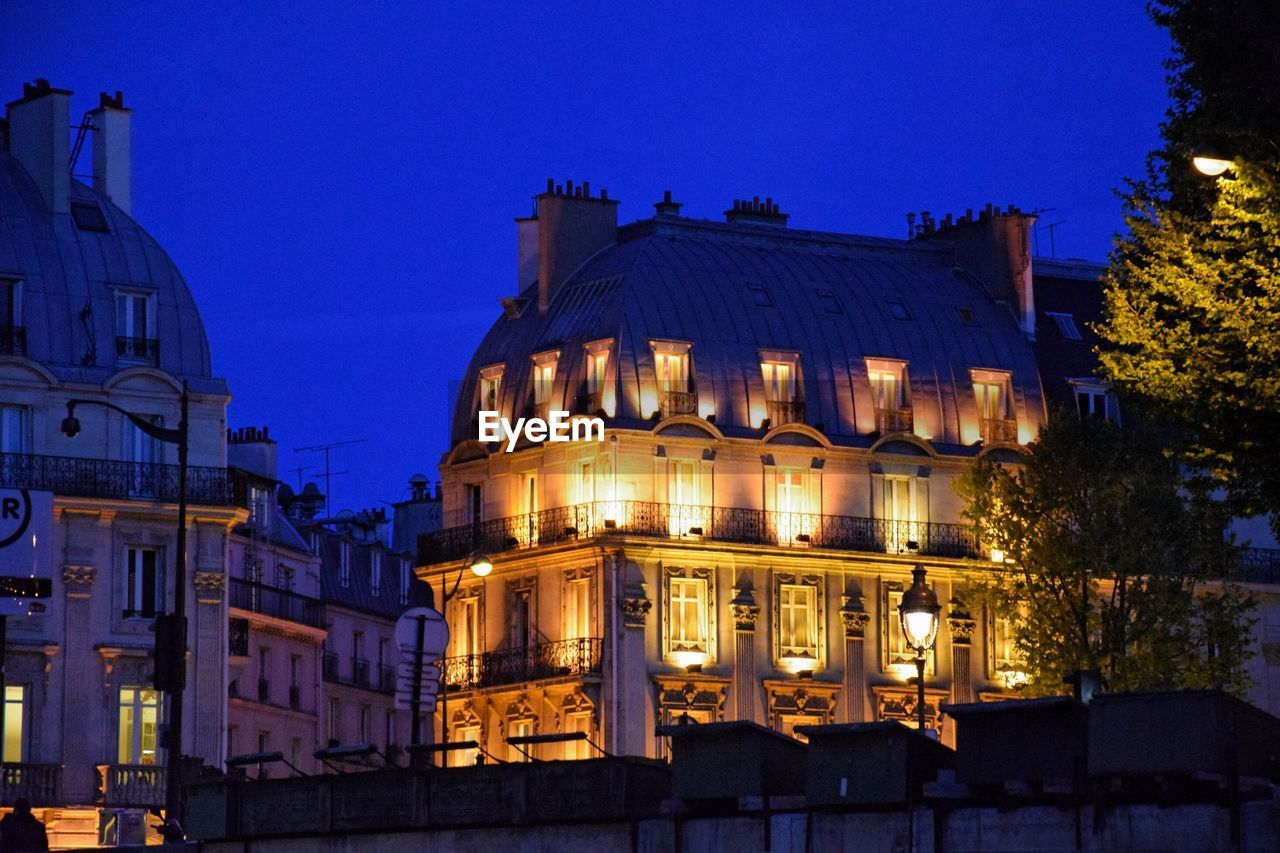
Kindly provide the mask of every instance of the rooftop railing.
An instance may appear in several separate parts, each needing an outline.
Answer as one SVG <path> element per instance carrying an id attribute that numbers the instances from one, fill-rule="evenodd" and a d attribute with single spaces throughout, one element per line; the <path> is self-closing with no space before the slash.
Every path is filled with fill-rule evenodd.
<path id="1" fill-rule="evenodd" d="M 159 365 L 159 340 L 153 338 L 117 336 L 116 341 L 117 356 L 122 360 L 139 361 L 155 365 Z"/>
<path id="2" fill-rule="evenodd" d="M 0 457 L 0 487 L 50 491 L 63 496 L 177 502 L 179 481 L 177 465 L 27 454 L 3 453 Z M 237 501 L 231 479 L 226 468 L 189 466 L 187 472 L 187 498 L 191 504 L 223 506 L 236 505 Z"/>
<path id="3" fill-rule="evenodd" d="M 1015 418 L 980 418 L 980 434 L 984 443 L 990 444 L 997 442 L 1013 442 L 1017 440 L 1017 424 Z"/>
<path id="4" fill-rule="evenodd" d="M 806 419 L 806 406 L 804 401 L 798 400 L 769 400 L 766 407 L 771 426 L 775 427 L 793 423 L 804 423 Z"/>
<path id="5" fill-rule="evenodd" d="M 452 692 L 512 684 L 571 675 L 582 675 L 600 672 L 602 638 L 577 638 L 483 653 L 445 658 L 441 662 L 442 681 L 446 689 Z"/>
<path id="6" fill-rule="evenodd" d="M 232 577 L 229 586 L 229 603 L 230 607 L 294 622 L 316 628 L 324 627 L 324 607 L 321 601 L 286 590 L 260 583 Z"/>
<path id="7" fill-rule="evenodd" d="M 463 558 L 476 549 L 491 554 L 602 536 L 640 536 L 885 553 L 913 553 L 942 557 L 981 557 L 976 531 L 970 525 L 900 521 L 844 516 L 725 507 L 695 506 L 639 501 L 601 501 L 545 510 L 436 531 L 422 536 L 419 560 L 426 565 Z"/>
<path id="8" fill-rule="evenodd" d="M 911 433 L 913 429 L 913 410 L 909 408 L 884 408 L 876 407 L 874 413 L 876 431 L 883 435 L 898 433 Z"/>

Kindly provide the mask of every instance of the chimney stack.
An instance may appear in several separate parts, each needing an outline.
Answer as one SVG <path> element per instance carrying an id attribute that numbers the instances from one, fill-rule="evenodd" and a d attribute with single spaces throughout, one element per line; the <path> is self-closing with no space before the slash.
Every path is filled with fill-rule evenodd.
<path id="1" fill-rule="evenodd" d="M 33 84 L 23 84 L 23 98 L 7 103 L 7 116 L 9 127 L 9 150 L 34 181 L 47 208 L 52 213 L 67 213 L 69 209 L 70 176 L 69 171 L 70 91 L 51 87 L 47 80 L 39 77 Z"/>
<path id="2" fill-rule="evenodd" d="M 990 289 L 993 297 L 1006 302 L 1012 307 L 1019 327 L 1027 338 L 1035 339 L 1035 305 L 1032 268 L 1031 235 L 1037 215 L 1023 212 L 1011 204 L 1005 211 L 988 203 L 975 217 L 969 208 L 963 217 L 953 217 L 949 213 L 940 223 L 926 212 L 921 214 L 923 224 L 917 236 L 921 239 L 935 239 L 950 242 L 955 246 L 955 263 L 972 273 Z"/>
<path id="3" fill-rule="evenodd" d="M 732 208 L 724 212 L 726 222 L 735 223 L 748 223 L 768 225 L 778 227 L 786 227 L 789 215 L 781 212 L 772 198 L 767 198 L 762 202 L 758 196 L 748 200 L 734 200 Z"/>
<path id="4" fill-rule="evenodd" d="M 131 110 L 124 107 L 122 93 L 117 91 L 113 97 L 106 93 L 101 93 L 99 107 L 91 112 L 94 130 L 93 149 L 93 184 L 95 189 L 106 196 L 126 214 L 131 214 Z"/>
<path id="5" fill-rule="evenodd" d="M 269 437 L 268 428 L 264 428 L 246 427 L 227 431 L 227 461 L 228 465 L 271 480 L 277 479 L 277 443 Z"/>
<path id="6" fill-rule="evenodd" d="M 539 312 L 547 311 L 554 293 L 583 262 L 599 251 L 615 243 L 617 238 L 617 201 L 608 198 L 606 190 L 601 190 L 599 198 L 592 198 L 587 181 L 576 187 L 571 180 L 562 185 L 555 184 L 554 179 L 548 179 L 546 191 L 535 197 L 535 214 L 533 218 L 517 220 L 519 279 L 522 287 L 530 284 L 526 277 L 536 269 Z"/>
<path id="7" fill-rule="evenodd" d="M 656 216 L 661 217 L 678 217 L 682 204 L 672 200 L 672 194 L 670 190 L 664 190 L 664 196 L 662 200 L 654 205 Z"/>

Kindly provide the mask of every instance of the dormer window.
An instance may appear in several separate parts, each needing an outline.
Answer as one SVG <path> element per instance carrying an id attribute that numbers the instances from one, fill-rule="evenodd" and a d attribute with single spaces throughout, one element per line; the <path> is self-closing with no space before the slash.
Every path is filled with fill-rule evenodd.
<path id="1" fill-rule="evenodd" d="M 663 418 L 678 414 L 694 414 L 697 410 L 697 397 L 691 387 L 690 348 L 689 343 L 654 341 L 652 345 L 655 358 L 655 376 L 657 384 L 659 412 Z"/>
<path id="2" fill-rule="evenodd" d="M 906 362 L 882 359 L 868 359 L 867 364 L 874 416 L 875 431 L 882 435 L 897 433 L 910 433 L 913 429 L 913 415 L 908 396 Z"/>
<path id="3" fill-rule="evenodd" d="M 1072 341 L 1081 341 L 1082 337 L 1072 314 L 1068 313 L 1052 312 L 1045 312 L 1045 315 L 1053 320 L 1059 334 L 1062 339 Z"/>
<path id="4" fill-rule="evenodd" d="M 503 372 L 503 365 L 494 365 L 483 368 L 480 372 L 477 407 L 477 411 L 489 411 L 494 412 L 499 411 L 499 397 Z"/>
<path id="5" fill-rule="evenodd" d="M 788 423 L 803 423 L 805 419 L 804 402 L 800 399 L 799 354 L 763 350 L 761 354 L 761 365 L 764 384 L 767 417 L 771 426 L 777 426 Z"/>
<path id="6" fill-rule="evenodd" d="M 578 414 L 593 415 L 606 409 L 605 391 L 607 386 L 609 359 L 609 353 L 612 343 L 611 339 L 586 344 L 585 349 L 585 368 L 584 391 L 579 400 Z"/>
<path id="7" fill-rule="evenodd" d="M 532 386 L 531 393 L 532 399 L 531 412 L 533 416 L 545 419 L 549 417 L 558 361 L 559 351 L 548 352 L 533 356 Z"/>
<path id="8" fill-rule="evenodd" d="M 22 293 L 21 280 L 0 279 L 0 354 L 26 355 L 26 330 L 22 320 L 21 299 Z"/>
<path id="9" fill-rule="evenodd" d="M 159 364 L 158 339 L 156 339 L 153 295 L 145 292 L 134 292 L 121 290 L 116 292 L 116 349 L 118 358 L 123 361 L 143 362 L 155 365 Z"/>
<path id="10" fill-rule="evenodd" d="M 1119 405 L 1108 384 L 1094 380 L 1070 380 L 1073 390 L 1078 412 L 1081 417 L 1092 417 L 1120 423 Z"/>
<path id="11" fill-rule="evenodd" d="M 1017 426 L 1011 403 L 1011 384 L 1008 374 L 995 371 L 973 370 L 972 377 L 975 401 L 978 418 L 979 434 L 983 442 L 988 444 L 1001 441 L 1012 442 L 1017 440 Z"/>

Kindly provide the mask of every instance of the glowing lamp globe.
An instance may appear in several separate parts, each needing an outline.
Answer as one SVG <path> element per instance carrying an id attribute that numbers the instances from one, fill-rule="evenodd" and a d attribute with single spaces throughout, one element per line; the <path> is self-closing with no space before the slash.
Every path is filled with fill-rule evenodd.
<path id="1" fill-rule="evenodd" d="M 913 572 L 913 584 L 903 594 L 899 610 L 902 630 L 908 646 L 921 655 L 933 646 L 938 632 L 940 607 L 935 592 L 926 583 L 926 570 L 918 566 Z"/>
<path id="2" fill-rule="evenodd" d="M 490 574 L 493 568 L 492 561 L 484 554 L 480 552 L 474 552 L 469 559 L 468 566 L 473 574 L 478 577 L 484 577 Z"/>

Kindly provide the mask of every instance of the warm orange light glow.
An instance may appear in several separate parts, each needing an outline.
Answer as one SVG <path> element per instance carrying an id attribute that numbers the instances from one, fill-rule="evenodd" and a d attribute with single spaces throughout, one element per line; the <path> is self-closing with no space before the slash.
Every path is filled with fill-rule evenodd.
<path id="1" fill-rule="evenodd" d="M 701 651 L 693 651 L 685 650 L 671 652 L 670 657 L 673 664 L 681 668 L 687 668 L 691 666 L 702 666 L 708 660 L 708 654 Z"/>
<path id="2" fill-rule="evenodd" d="M 1201 173 L 1212 177 L 1216 177 L 1221 175 L 1231 168 L 1232 164 L 1230 160 L 1223 159 L 1219 157 L 1207 155 L 1198 155 L 1193 158 L 1193 166 Z"/>

